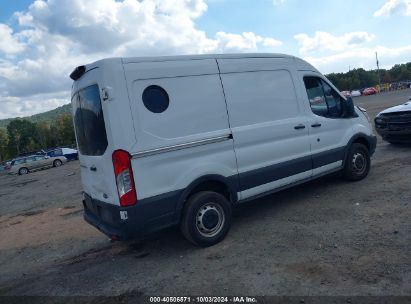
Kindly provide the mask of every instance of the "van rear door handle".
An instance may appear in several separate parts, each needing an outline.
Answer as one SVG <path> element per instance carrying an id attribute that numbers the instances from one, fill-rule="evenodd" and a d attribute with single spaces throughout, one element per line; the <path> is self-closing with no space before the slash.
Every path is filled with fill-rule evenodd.
<path id="1" fill-rule="evenodd" d="M 293 128 L 297 130 L 300 129 L 304 129 L 305 127 L 305 125 L 301 124 L 298 125 Z"/>
<path id="2" fill-rule="evenodd" d="M 315 123 L 310 126 L 312 127 L 321 127 L 321 123 Z"/>
<path id="3" fill-rule="evenodd" d="M 94 165 L 90 167 L 91 172 L 92 171 L 96 171 L 97 170 L 95 166 Z"/>

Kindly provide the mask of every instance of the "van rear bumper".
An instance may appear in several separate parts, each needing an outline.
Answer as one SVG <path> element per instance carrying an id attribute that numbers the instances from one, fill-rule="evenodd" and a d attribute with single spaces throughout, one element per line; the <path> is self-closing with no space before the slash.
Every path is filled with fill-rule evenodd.
<path id="1" fill-rule="evenodd" d="M 86 222 L 93 226 L 106 235 L 111 239 L 116 240 L 126 240 L 130 238 L 128 236 L 127 238 L 127 233 L 123 229 L 116 227 L 110 225 L 101 220 L 102 219 L 95 215 L 86 207 L 84 209 L 84 218 Z M 84 200 L 83 203 L 84 205 Z"/>
<path id="2" fill-rule="evenodd" d="M 175 207 L 174 202 L 171 197 L 161 200 L 157 199 L 155 200 L 139 201 L 136 205 L 125 207 L 109 204 L 92 198 L 84 192 L 83 206 L 84 208 L 84 218 L 86 222 L 95 227 L 106 235 L 111 239 L 125 241 L 125 240 L 142 238 L 154 232 L 167 227 L 172 226 L 178 223 L 175 216 Z"/>

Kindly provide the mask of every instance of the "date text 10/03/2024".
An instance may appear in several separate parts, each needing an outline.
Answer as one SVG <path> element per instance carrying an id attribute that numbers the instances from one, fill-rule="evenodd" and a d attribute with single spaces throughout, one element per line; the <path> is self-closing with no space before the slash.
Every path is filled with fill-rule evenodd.
<path id="1" fill-rule="evenodd" d="M 257 303 L 256 298 L 252 297 L 243 296 L 223 297 L 217 297 L 203 296 L 205 297 L 200 296 L 194 297 L 185 296 L 183 297 L 150 297 L 150 303 Z"/>

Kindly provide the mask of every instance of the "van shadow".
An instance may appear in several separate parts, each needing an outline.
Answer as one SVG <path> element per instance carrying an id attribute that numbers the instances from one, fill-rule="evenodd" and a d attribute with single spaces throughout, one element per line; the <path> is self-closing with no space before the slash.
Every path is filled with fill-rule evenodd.
<path id="1" fill-rule="evenodd" d="M 341 178 L 340 173 L 334 173 L 296 186 L 253 200 L 240 204 L 233 212 L 235 221 L 241 222 L 243 220 L 254 220 L 258 221 L 260 216 L 265 216 L 269 213 L 275 213 L 281 209 L 283 209 L 293 205 L 305 204 L 307 200 L 319 195 L 319 190 L 334 185 L 345 184 L 348 182 Z"/>
<path id="2" fill-rule="evenodd" d="M 376 154 L 376 156 L 377 154 L 379 159 L 383 159 L 386 155 L 389 158 L 395 157 L 393 158 L 398 159 L 396 158 L 401 159 L 401 158 L 406 161 L 407 160 L 400 156 L 405 155 L 408 159 L 409 154 L 411 151 L 411 142 L 409 143 L 401 143 L 395 144 L 384 142 L 383 143 L 378 145 L 377 147 Z"/>

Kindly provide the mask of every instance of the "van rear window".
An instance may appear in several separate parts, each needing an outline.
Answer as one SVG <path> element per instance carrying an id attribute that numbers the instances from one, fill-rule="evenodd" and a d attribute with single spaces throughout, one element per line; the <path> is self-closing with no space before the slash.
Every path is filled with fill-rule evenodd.
<path id="1" fill-rule="evenodd" d="M 99 88 L 97 84 L 84 88 L 73 95 L 72 100 L 74 115 L 74 122 L 78 147 L 82 155 L 96 156 L 104 154 L 108 144 L 107 139 L 105 125 L 101 103 L 99 92 Z"/>

